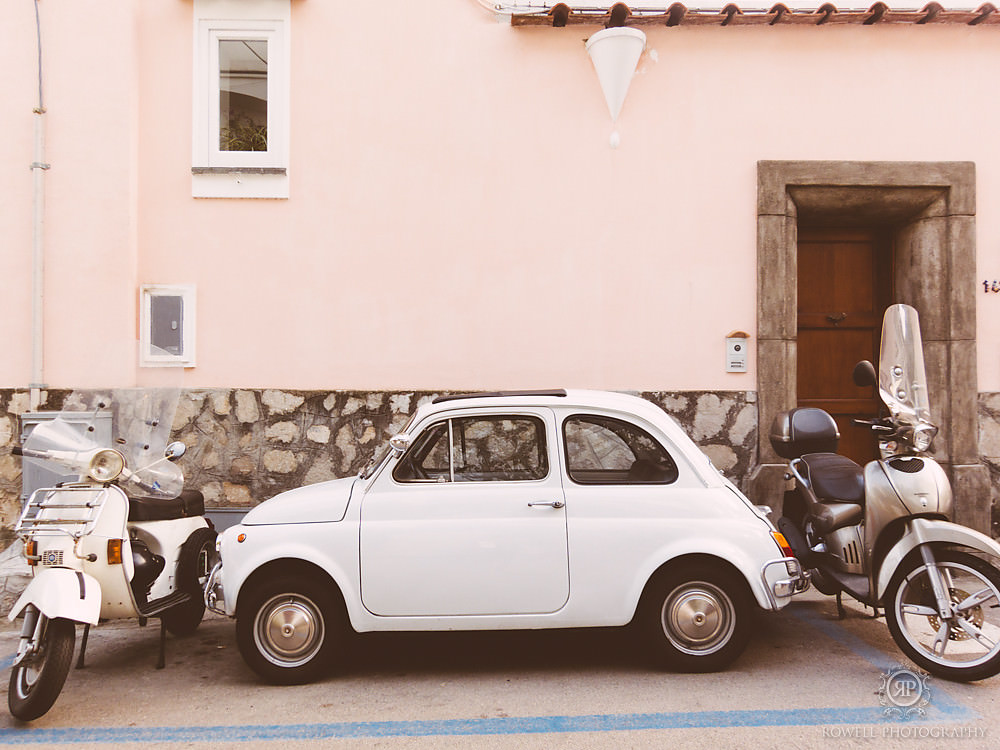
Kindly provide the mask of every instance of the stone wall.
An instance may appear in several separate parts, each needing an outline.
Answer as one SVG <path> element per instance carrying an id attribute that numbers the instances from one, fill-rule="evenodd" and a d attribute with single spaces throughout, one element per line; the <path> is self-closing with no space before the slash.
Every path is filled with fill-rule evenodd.
<path id="1" fill-rule="evenodd" d="M 980 393 L 979 398 L 979 442 L 981 459 L 988 469 L 990 474 L 992 521 L 991 528 L 993 538 L 1000 538 L 1000 393 Z"/>
<path id="2" fill-rule="evenodd" d="M 419 404 L 438 394 L 429 392 L 376 392 L 213 389 L 185 392 L 173 424 L 175 436 L 191 448 L 182 463 L 189 486 L 203 490 L 208 507 L 245 509 L 284 490 L 356 473 L 379 445 L 398 430 Z M 729 478 L 743 487 L 756 462 L 757 403 L 754 392 L 655 392 L 638 393 L 671 414 Z M 20 459 L 11 455 L 9 448 L 19 443 L 20 414 L 28 410 L 28 394 L 22 390 L 0 389 L 0 549 L 6 546 L 20 507 L 21 477 Z M 1000 393 L 981 393 L 978 400 L 980 457 L 990 472 L 995 535 L 1000 534 Z M 58 410 L 67 395 L 66 391 L 45 391 L 42 410 Z"/>
<path id="3" fill-rule="evenodd" d="M 377 447 L 399 430 L 419 404 L 438 394 L 427 392 L 375 392 L 212 389 L 185 391 L 173 424 L 175 438 L 185 441 L 190 450 L 182 460 L 188 486 L 203 491 L 208 508 L 247 508 L 286 489 L 357 473 Z M 726 475 L 742 486 L 756 459 L 756 406 L 753 392 L 645 392 L 638 394 L 672 414 Z M 28 409 L 27 392 L 0 389 L 0 527 L 9 532 L 17 516 L 21 489 L 20 462 L 8 449 L 19 442 L 20 414 Z M 59 410 L 68 392 L 52 390 L 44 393 L 43 410 Z"/>

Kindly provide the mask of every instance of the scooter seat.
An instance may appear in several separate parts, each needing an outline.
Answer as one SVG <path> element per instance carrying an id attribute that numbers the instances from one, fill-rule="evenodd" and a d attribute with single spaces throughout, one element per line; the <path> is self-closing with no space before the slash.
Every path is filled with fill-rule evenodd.
<path id="1" fill-rule="evenodd" d="M 850 503 L 832 502 L 821 504 L 812 516 L 813 531 L 819 535 L 825 535 L 834 530 L 859 524 L 863 517 L 863 509 L 861 505 Z"/>
<path id="2" fill-rule="evenodd" d="M 204 515 L 204 498 L 201 491 L 185 489 L 177 498 L 168 499 L 148 497 L 129 497 L 129 508 L 128 521 L 148 521 L 171 520 Z"/>
<path id="3" fill-rule="evenodd" d="M 848 458 L 834 453 L 815 453 L 801 456 L 808 470 L 808 478 L 814 493 L 818 499 L 847 503 L 864 504 L 864 472 L 861 466 Z"/>

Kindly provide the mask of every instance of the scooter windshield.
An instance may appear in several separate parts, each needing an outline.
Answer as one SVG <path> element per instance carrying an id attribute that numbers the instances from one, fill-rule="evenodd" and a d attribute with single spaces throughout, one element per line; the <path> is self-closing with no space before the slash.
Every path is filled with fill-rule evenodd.
<path id="1" fill-rule="evenodd" d="M 139 496 L 170 498 L 178 496 L 183 488 L 183 473 L 179 467 L 164 458 L 164 451 L 167 444 L 179 396 L 178 389 L 137 389 L 104 391 L 75 391 L 65 398 L 62 410 L 52 419 L 38 423 L 24 441 L 24 459 L 57 471 L 78 470 L 87 463 L 91 454 L 104 448 L 112 448 L 124 455 L 126 467 L 119 482 L 128 493 Z M 106 426 L 110 414 L 110 431 Z"/>
<path id="2" fill-rule="evenodd" d="M 897 304 L 889 307 L 884 315 L 879 364 L 879 388 L 880 396 L 896 422 L 913 426 L 931 423 L 931 416 L 918 316 L 916 310 L 909 305 Z"/>

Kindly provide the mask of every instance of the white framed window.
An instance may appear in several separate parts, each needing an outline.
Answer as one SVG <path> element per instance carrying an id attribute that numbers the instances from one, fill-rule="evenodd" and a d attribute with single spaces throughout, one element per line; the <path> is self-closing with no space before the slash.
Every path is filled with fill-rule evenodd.
<path id="1" fill-rule="evenodd" d="M 194 53 L 192 165 L 192 192 L 195 197 L 287 198 L 288 194 L 289 110 L 289 46 L 290 0 L 194 0 Z"/>
<path id="2" fill-rule="evenodd" d="M 166 366 L 195 367 L 195 357 L 196 305 L 196 286 L 187 284 L 177 284 L 169 285 L 154 284 L 140 286 L 140 367 Z"/>

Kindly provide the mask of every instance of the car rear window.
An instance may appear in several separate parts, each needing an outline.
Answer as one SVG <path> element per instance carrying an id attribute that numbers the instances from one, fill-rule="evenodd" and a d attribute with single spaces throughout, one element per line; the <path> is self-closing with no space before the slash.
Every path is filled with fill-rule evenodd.
<path id="1" fill-rule="evenodd" d="M 670 484 L 678 479 L 677 465 L 663 446 L 648 432 L 634 424 L 618 419 L 596 415 L 575 415 L 566 419 L 563 426 L 568 474 L 573 482 L 581 484 Z"/>

